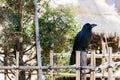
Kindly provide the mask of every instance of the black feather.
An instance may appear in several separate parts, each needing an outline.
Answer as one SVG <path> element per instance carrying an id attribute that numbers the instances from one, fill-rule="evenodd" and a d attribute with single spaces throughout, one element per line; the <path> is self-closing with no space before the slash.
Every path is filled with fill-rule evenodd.
<path id="1" fill-rule="evenodd" d="M 73 48 L 70 59 L 70 65 L 71 65 L 75 64 L 76 56 L 76 51 L 78 51 L 83 50 L 81 51 L 86 51 L 86 49 L 88 46 L 91 40 L 92 33 L 92 29 L 94 26 L 98 26 L 96 24 L 92 24 L 86 23 L 83 27 L 81 31 L 77 34 L 74 41 Z"/>

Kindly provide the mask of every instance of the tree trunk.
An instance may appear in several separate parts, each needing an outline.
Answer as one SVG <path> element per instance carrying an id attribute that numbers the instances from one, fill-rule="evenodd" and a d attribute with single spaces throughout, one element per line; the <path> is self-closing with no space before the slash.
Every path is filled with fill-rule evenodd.
<path id="1" fill-rule="evenodd" d="M 16 42 L 16 44 L 18 49 L 17 52 L 18 50 L 20 54 L 19 59 L 19 64 L 20 66 L 24 66 L 23 57 L 23 53 L 24 55 L 23 50 L 23 35 L 20 33 L 22 33 L 23 23 L 23 14 L 22 9 L 23 9 L 22 5 L 22 1 L 20 0 L 18 0 L 18 6 L 17 4 L 18 8 L 19 19 L 18 30 L 18 36 L 17 41 L 19 42 Z M 23 70 L 22 69 L 19 73 L 19 80 L 25 80 L 26 78 L 25 71 Z"/>

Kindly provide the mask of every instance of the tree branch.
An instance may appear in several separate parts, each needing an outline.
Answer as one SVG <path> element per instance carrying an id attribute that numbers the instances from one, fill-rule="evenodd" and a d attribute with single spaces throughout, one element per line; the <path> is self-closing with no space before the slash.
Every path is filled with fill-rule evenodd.
<path id="1" fill-rule="evenodd" d="M 34 56 L 34 57 L 30 59 L 25 61 L 24 63 L 26 63 L 36 58 L 36 56 Z"/>
<path id="2" fill-rule="evenodd" d="M 34 43 L 28 50 L 23 51 L 23 53 L 24 53 L 32 49 L 35 45 Z"/>

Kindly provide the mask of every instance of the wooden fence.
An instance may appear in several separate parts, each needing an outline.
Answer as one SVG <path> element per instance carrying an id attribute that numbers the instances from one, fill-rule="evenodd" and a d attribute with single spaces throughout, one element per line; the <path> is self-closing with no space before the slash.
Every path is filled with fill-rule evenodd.
<path id="1" fill-rule="evenodd" d="M 26 69 L 35 69 L 39 70 L 42 69 L 40 70 L 45 69 L 50 69 L 50 80 L 54 80 L 53 71 L 53 69 L 75 69 L 76 71 L 76 80 L 80 80 L 80 76 L 81 78 L 80 73 L 81 75 L 80 70 L 82 68 L 89 69 L 91 70 L 90 75 L 90 80 L 95 80 L 96 76 L 95 75 L 95 71 L 100 70 L 102 71 L 102 75 L 101 76 L 102 80 L 105 80 L 104 73 L 105 75 L 105 71 L 103 70 L 108 69 L 108 80 L 114 80 L 114 78 L 112 78 L 116 76 L 113 76 L 113 66 L 114 67 L 113 63 L 112 58 L 119 58 L 120 56 L 120 55 L 113 55 L 112 53 L 112 49 L 110 46 L 109 50 L 109 53 L 105 55 L 106 54 L 95 54 L 95 52 L 94 50 L 91 54 L 87 54 L 87 57 L 91 57 L 91 66 L 80 66 L 80 53 L 81 55 L 80 51 L 76 51 L 76 66 L 54 66 L 53 63 L 53 51 L 50 51 L 50 66 L 40 66 L 42 67 L 38 66 L 19 66 L 19 52 L 16 53 L 16 66 L 0 66 L 0 70 L 11 69 L 16 70 L 16 79 L 14 80 L 19 80 L 19 75 L 18 77 L 19 73 L 19 70 Z M 95 62 L 96 64 L 95 58 L 101 58 L 103 59 L 102 63 L 103 65 L 105 61 L 104 60 L 105 57 L 108 57 L 108 63 L 107 65 L 97 66 L 96 66 Z M 117 75 L 116 77 L 118 77 Z"/>

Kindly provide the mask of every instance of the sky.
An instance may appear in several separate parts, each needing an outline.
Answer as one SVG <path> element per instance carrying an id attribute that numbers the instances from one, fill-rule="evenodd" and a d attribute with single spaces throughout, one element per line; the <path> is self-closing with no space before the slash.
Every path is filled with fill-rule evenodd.
<path id="1" fill-rule="evenodd" d="M 56 6 L 56 4 L 63 4 L 61 5 L 70 4 L 74 5 L 78 4 L 78 0 L 52 0 L 53 4 L 51 5 Z"/>

